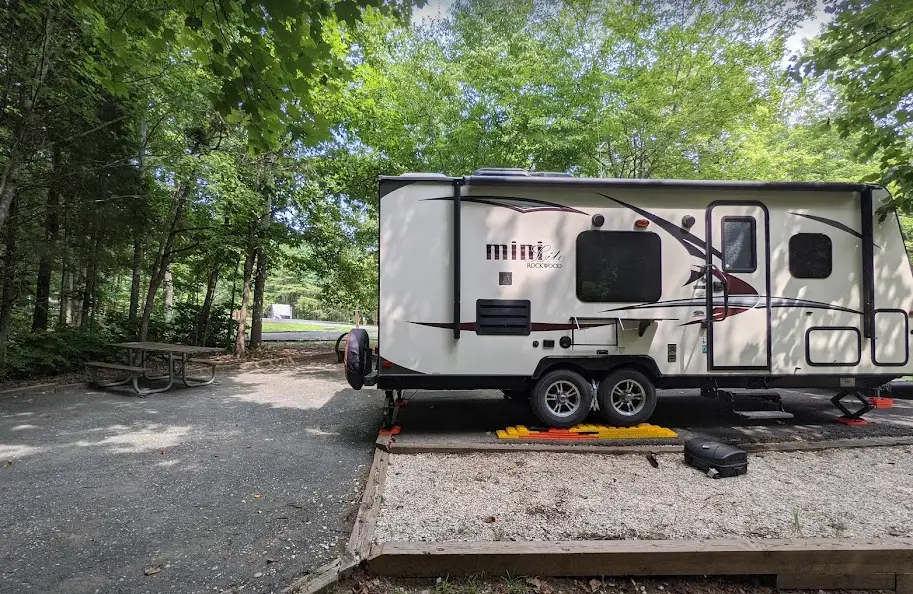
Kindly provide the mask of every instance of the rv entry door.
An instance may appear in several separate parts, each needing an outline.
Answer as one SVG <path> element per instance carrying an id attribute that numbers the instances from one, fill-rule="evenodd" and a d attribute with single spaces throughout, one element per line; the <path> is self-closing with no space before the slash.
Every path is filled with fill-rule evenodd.
<path id="1" fill-rule="evenodd" d="M 758 202 L 723 201 L 711 203 L 706 212 L 706 241 L 708 247 L 706 257 L 706 337 L 708 371 L 739 370 L 770 371 L 769 247 L 768 216 L 766 207 Z"/>

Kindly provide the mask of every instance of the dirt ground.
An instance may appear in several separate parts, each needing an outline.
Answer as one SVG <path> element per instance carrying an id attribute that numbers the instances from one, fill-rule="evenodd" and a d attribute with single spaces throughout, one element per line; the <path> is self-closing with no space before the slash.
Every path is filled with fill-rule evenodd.
<path id="1" fill-rule="evenodd" d="M 573 579 L 516 577 L 512 578 L 495 578 L 475 577 L 463 579 L 452 579 L 445 576 L 435 579 L 389 579 L 357 574 L 339 583 L 333 590 L 333 594 L 776 594 L 788 591 L 776 589 L 773 576 L 715 577 L 676 578 L 669 579 L 613 578 L 607 579 L 591 578 Z M 852 592 L 856 594 L 871 594 L 894 591 L 866 590 L 842 591 L 828 591 L 835 594 Z"/>

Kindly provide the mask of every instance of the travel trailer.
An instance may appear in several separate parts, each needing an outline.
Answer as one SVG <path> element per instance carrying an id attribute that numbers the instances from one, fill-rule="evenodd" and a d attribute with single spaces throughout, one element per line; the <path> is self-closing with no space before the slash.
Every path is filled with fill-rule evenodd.
<path id="1" fill-rule="evenodd" d="M 269 316 L 273 319 L 293 319 L 292 306 L 287 304 L 272 304 L 269 309 Z"/>
<path id="2" fill-rule="evenodd" d="M 581 422 L 594 408 L 609 424 L 627 426 L 647 421 L 656 406 L 656 388 L 700 388 L 706 396 L 736 397 L 728 388 L 833 387 L 835 404 L 852 420 L 870 410 L 870 391 L 899 376 L 911 375 L 909 314 L 913 309 L 913 277 L 896 212 L 881 208 L 890 195 L 881 187 L 849 183 L 587 179 L 514 170 L 481 170 L 464 177 L 414 173 L 380 179 L 379 344 L 375 365 L 364 332 L 349 337 L 346 374 L 357 384 L 375 385 L 387 394 L 387 421 L 403 389 L 443 390 L 502 389 L 509 397 L 528 398 L 535 414 L 546 426 L 565 427 Z M 773 404 L 768 410 L 736 410 L 745 416 L 763 418 L 786 416 L 775 393 L 748 395 Z M 858 399 L 860 408 L 853 413 L 841 403 L 846 396 Z"/>

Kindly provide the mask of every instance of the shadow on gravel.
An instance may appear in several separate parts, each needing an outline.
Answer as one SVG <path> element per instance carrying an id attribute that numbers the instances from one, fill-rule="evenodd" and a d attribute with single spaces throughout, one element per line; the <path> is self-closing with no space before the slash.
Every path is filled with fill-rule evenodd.
<path id="1" fill-rule="evenodd" d="M 721 440 L 741 443 L 833 439 L 888 436 L 913 436 L 913 409 L 874 410 L 866 417 L 872 422 L 862 427 L 848 427 L 835 422 L 838 412 L 829 401 L 831 395 L 780 390 L 785 409 L 795 415 L 794 419 L 781 421 L 742 419 L 734 414 L 730 405 L 716 400 L 701 397 L 696 390 L 660 391 L 657 407 L 650 423 L 675 429 L 683 439 L 696 434 L 709 435 Z M 535 418 L 526 402 L 506 399 L 498 392 L 443 392 L 417 391 L 413 394 L 407 391 L 404 396 L 409 397 L 409 405 L 400 411 L 399 422 L 402 426 L 399 442 L 444 443 L 452 439 L 463 443 L 467 440 L 492 443 L 497 442 L 494 431 L 513 425 L 536 427 L 542 424 Z M 594 414 L 590 421 L 601 422 Z M 587 443 L 610 443 L 602 440 Z M 635 443 L 615 441 L 611 443 Z"/>
<path id="2" fill-rule="evenodd" d="M 279 591 L 301 574 L 339 555 L 348 537 L 352 513 L 370 463 L 380 419 L 380 394 L 372 392 L 357 393 L 348 389 L 337 366 L 290 369 L 270 369 L 221 374 L 218 385 L 188 389 L 180 388 L 140 400 L 130 391 L 119 392 L 82 388 L 47 394 L 25 394 L 0 400 L 0 498 L 4 503 L 0 523 L 0 591 L 64 593 L 101 592 L 212 592 L 242 588 L 257 592 Z"/>

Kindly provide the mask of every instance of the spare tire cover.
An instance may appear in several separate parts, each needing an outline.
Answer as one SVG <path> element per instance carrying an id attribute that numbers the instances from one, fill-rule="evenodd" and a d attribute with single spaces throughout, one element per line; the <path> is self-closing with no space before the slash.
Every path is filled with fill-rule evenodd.
<path id="1" fill-rule="evenodd" d="M 351 330 L 346 338 L 345 355 L 344 359 L 345 375 L 348 382 L 353 388 L 357 390 L 363 388 L 365 375 L 370 372 L 370 365 L 371 359 L 369 335 L 365 329 L 360 328 Z"/>

